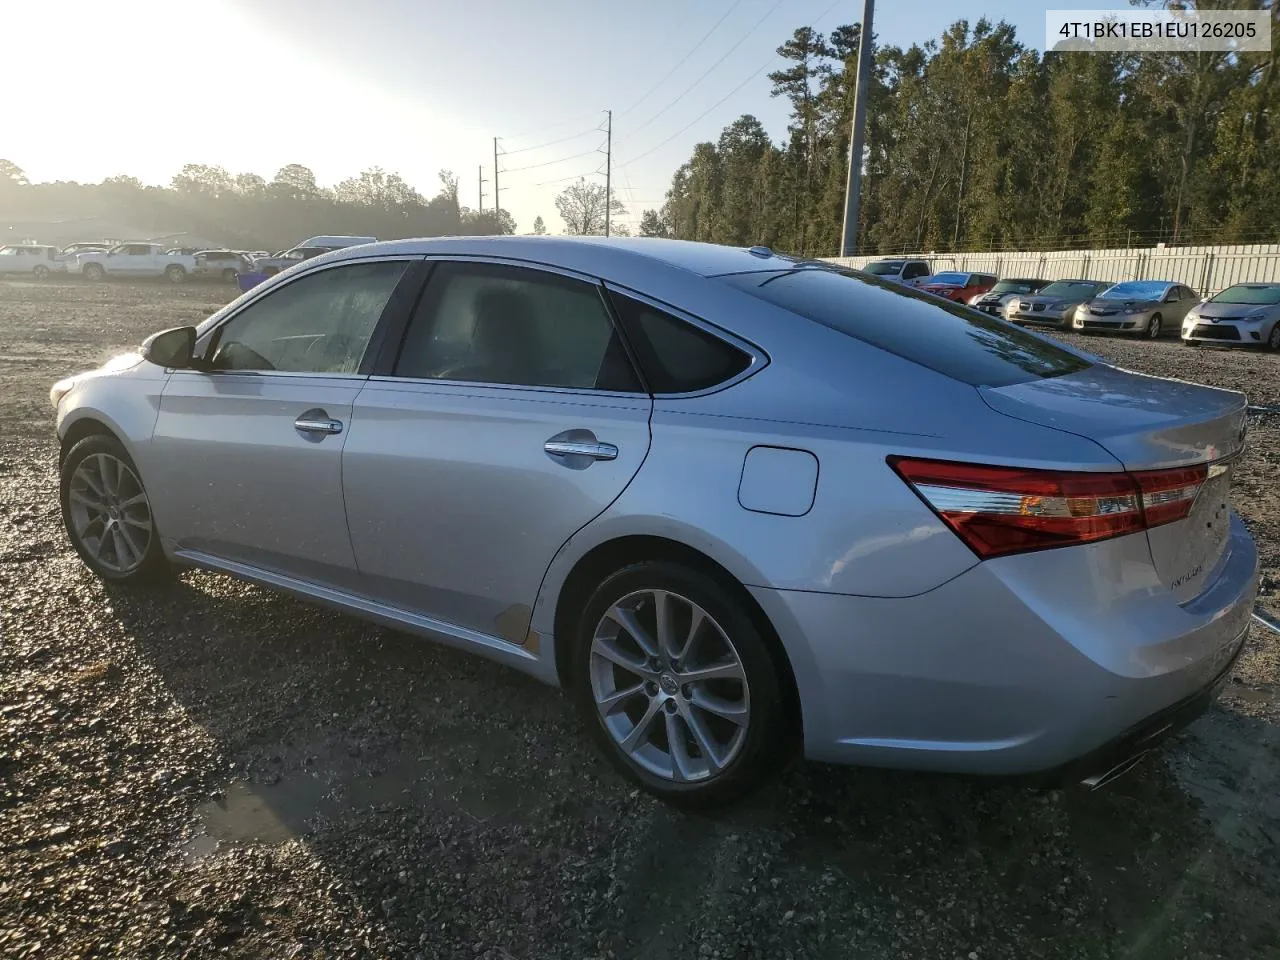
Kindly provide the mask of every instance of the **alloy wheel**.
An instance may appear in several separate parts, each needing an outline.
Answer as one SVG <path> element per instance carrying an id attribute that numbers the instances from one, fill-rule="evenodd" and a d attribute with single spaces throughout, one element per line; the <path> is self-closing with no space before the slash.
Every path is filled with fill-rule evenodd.
<path id="1" fill-rule="evenodd" d="M 602 615 L 591 640 L 589 671 L 591 692 L 601 723 L 619 749 L 632 763 L 653 775 L 675 783 L 708 781 L 725 771 L 743 749 L 751 716 L 750 692 L 742 659 L 727 633 L 705 610 L 684 596 L 665 590 L 641 590 L 622 597 Z"/>
<path id="2" fill-rule="evenodd" d="M 1147 330 L 1147 336 L 1151 339 L 1157 339 L 1161 336 L 1162 323 L 1162 319 L 1159 314 L 1155 314 L 1149 319 Z"/>
<path id="3" fill-rule="evenodd" d="M 148 499 L 139 479 L 129 465 L 111 454 L 97 453 L 85 457 L 77 466 L 71 478 L 69 493 L 69 509 L 72 531 L 83 547 L 103 567 L 116 574 L 126 575 L 138 569 L 146 559 L 153 533 L 153 523 Z"/>

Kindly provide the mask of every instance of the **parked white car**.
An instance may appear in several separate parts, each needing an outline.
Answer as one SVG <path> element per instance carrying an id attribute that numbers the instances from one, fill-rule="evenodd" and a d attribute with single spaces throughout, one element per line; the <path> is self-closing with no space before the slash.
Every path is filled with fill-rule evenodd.
<path id="1" fill-rule="evenodd" d="M 98 282 L 110 277 L 119 278 L 163 277 L 174 283 L 184 282 L 194 271 L 196 264 L 193 256 L 167 253 L 164 246 L 150 243 L 124 243 L 105 251 L 78 253 L 66 262 L 68 273 L 82 276 L 87 280 Z"/>
<path id="2" fill-rule="evenodd" d="M 28 276 L 38 280 L 47 279 L 52 273 L 65 271 L 65 265 L 56 246 L 35 244 L 14 244 L 0 247 L 0 275 L 11 276 L 17 275 Z"/>

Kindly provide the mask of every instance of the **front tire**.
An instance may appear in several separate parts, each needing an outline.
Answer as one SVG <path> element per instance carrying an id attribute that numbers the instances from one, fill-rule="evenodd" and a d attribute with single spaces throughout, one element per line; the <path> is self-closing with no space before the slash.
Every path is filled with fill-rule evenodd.
<path id="1" fill-rule="evenodd" d="M 101 265 L 92 263 L 85 266 L 83 270 L 83 277 L 90 282 L 97 283 L 102 282 L 105 278 L 105 270 Z"/>
<path id="2" fill-rule="evenodd" d="M 33 271 L 35 279 L 39 281 L 44 281 L 49 277 L 50 273 L 49 268 L 41 264 L 36 266 Z"/>
<path id="3" fill-rule="evenodd" d="M 1280 352 L 1280 320 L 1277 320 L 1273 326 L 1268 336 L 1266 343 L 1267 349 L 1273 352 Z"/>
<path id="4" fill-rule="evenodd" d="M 233 268 L 225 268 L 222 272 L 222 277 L 224 281 L 231 283 L 235 283 L 238 277 L 238 272 Z"/>
<path id="5" fill-rule="evenodd" d="M 186 277 L 186 271 L 182 266 L 175 264 L 167 266 L 164 272 L 165 277 L 171 284 L 179 284 L 185 281 Z"/>
<path id="6" fill-rule="evenodd" d="M 63 460 L 60 471 L 60 495 L 62 518 L 71 543 L 86 565 L 102 579 L 120 583 L 137 583 L 155 579 L 169 570 L 155 526 L 148 498 L 136 467 L 121 443 L 115 437 L 100 434 L 87 437 L 74 445 Z"/>
<path id="7" fill-rule="evenodd" d="M 784 757 L 791 740 L 778 668 L 765 637 L 744 610 L 742 601 L 717 579 L 682 564 L 646 560 L 613 573 L 597 588 L 583 610 L 574 639 L 572 692 L 591 734 L 614 766 L 626 777 L 660 799 L 678 806 L 706 808 L 737 800 L 764 782 Z"/>
<path id="8" fill-rule="evenodd" d="M 1159 313 L 1155 313 L 1150 318 L 1145 332 L 1148 339 L 1154 340 L 1160 338 L 1162 331 L 1162 318 Z"/>

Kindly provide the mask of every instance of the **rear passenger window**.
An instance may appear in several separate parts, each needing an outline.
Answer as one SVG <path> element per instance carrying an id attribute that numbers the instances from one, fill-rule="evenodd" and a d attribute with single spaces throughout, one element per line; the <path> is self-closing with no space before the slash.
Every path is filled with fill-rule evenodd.
<path id="1" fill-rule="evenodd" d="M 439 379 L 522 386 L 636 392 L 640 386 L 598 286 L 545 271 L 497 264 L 444 262 L 434 268 L 421 303 L 411 322 L 394 373 L 406 378 Z"/>
<path id="2" fill-rule="evenodd" d="M 629 339 L 635 349 L 649 388 L 655 394 L 689 393 L 710 388 L 733 378 L 747 368 L 751 362 L 750 355 L 708 332 L 646 303 L 611 290 L 610 295 Z"/>

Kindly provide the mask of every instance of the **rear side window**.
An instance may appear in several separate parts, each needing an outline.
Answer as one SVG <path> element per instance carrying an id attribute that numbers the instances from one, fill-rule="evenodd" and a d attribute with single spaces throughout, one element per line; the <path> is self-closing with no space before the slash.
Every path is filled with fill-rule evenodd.
<path id="1" fill-rule="evenodd" d="M 1071 373 L 1087 368 L 1091 364 L 1035 335 L 976 310 L 853 271 L 806 267 L 798 270 L 729 275 L 719 279 L 761 299 L 952 378 L 976 386 L 1001 386 Z"/>
<path id="2" fill-rule="evenodd" d="M 748 367 L 752 359 L 750 355 L 712 334 L 644 302 L 611 290 L 609 294 L 629 340 L 635 349 L 649 389 L 653 394 L 678 394 L 705 390 L 730 380 Z"/>

